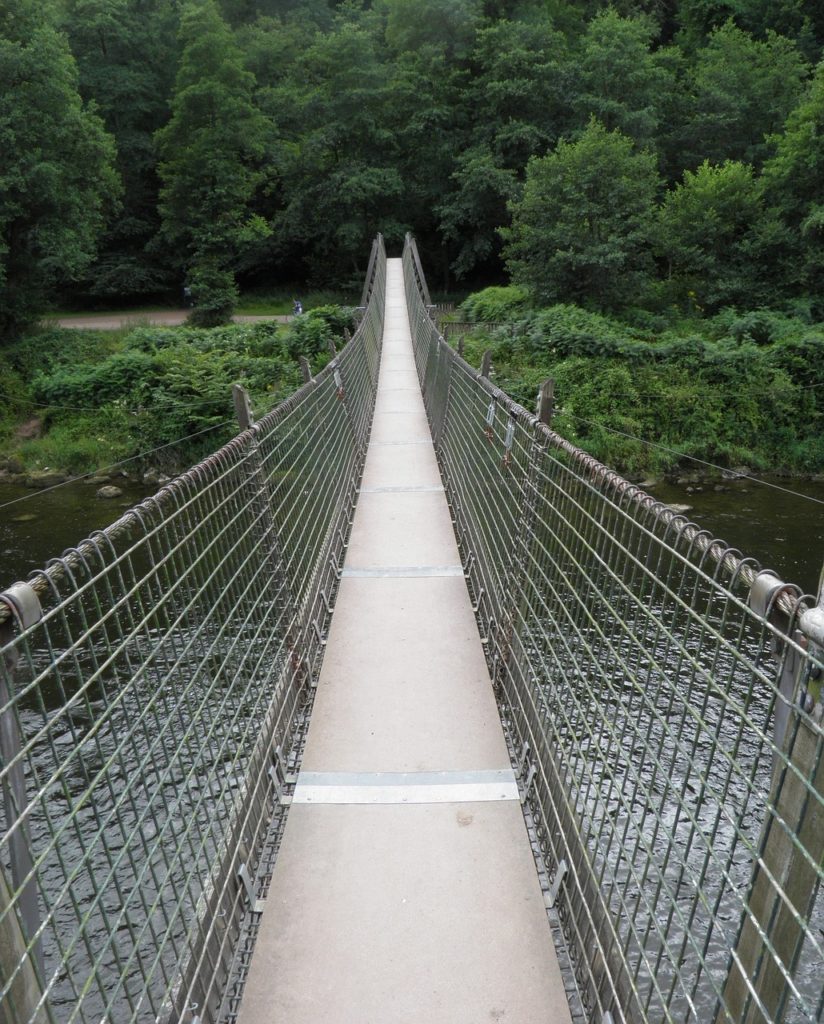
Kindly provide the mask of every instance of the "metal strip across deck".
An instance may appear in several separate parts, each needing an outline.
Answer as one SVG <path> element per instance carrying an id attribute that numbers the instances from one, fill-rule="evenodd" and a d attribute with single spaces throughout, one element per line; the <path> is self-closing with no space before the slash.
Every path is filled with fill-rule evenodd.
<path id="1" fill-rule="evenodd" d="M 460 564 L 452 566 L 412 566 L 390 567 L 360 568 L 344 568 L 341 573 L 341 578 L 421 578 L 444 577 L 464 577 L 464 569 Z"/>
<path id="2" fill-rule="evenodd" d="M 291 803 L 318 804 L 406 804 L 459 803 L 511 800 L 519 800 L 518 786 L 512 769 L 493 770 L 425 772 L 300 772 Z"/>
<path id="3" fill-rule="evenodd" d="M 432 443 L 431 439 L 411 439 L 413 440 L 393 441 L 376 441 L 374 440 L 370 442 L 371 446 L 375 446 L 386 447 L 391 446 L 396 447 L 400 446 L 421 445 L 431 447 Z"/>
<path id="4" fill-rule="evenodd" d="M 385 486 L 360 487 L 359 494 L 398 493 L 441 493 L 445 491 L 443 485 L 389 485 Z"/>

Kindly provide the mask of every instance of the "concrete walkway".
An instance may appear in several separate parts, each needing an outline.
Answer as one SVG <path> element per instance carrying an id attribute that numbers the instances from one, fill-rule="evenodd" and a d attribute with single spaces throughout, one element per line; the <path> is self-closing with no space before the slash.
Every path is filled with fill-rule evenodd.
<path id="1" fill-rule="evenodd" d="M 532 855 L 427 424 L 412 355 L 400 260 L 388 261 L 387 315 L 376 411 L 362 486 L 307 740 L 305 755 L 263 916 L 239 1018 L 241 1024 L 563 1024 L 570 1019 Z"/>

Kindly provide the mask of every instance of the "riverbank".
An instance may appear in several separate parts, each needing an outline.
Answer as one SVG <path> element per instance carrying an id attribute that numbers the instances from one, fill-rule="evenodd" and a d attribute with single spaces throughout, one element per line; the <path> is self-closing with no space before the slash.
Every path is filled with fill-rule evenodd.
<path id="1" fill-rule="evenodd" d="M 602 315 L 568 304 L 539 309 L 528 308 L 522 289 L 492 288 L 470 296 L 456 315 L 473 323 L 461 326 L 465 358 L 478 367 L 485 351 L 491 352 L 491 381 L 528 408 L 533 408 L 538 385 L 546 378 L 554 379 L 554 425 L 558 432 L 611 467 L 634 479 L 666 476 L 700 485 L 705 473 L 736 475 L 737 466 L 752 472 L 813 479 L 824 472 L 824 325 L 783 313 L 761 310 L 742 313 L 727 309 L 711 317 L 686 316 L 673 310 L 656 313 L 629 309 L 622 318 Z M 453 344 L 459 343 L 447 326 L 443 326 Z"/>
<path id="2" fill-rule="evenodd" d="M 340 347 L 354 326 L 352 309 L 325 305 L 287 322 L 271 317 L 251 317 L 245 322 L 212 329 L 146 324 L 109 329 L 43 327 L 4 349 L 4 375 L 0 390 L 0 482 L 45 489 L 75 476 L 125 474 L 129 481 L 152 485 L 184 469 L 224 443 L 237 429 L 232 397 L 232 383 L 241 383 L 249 392 L 255 416 L 262 415 L 301 385 L 298 357 L 305 356 L 316 371 L 328 361 L 330 341 Z"/>

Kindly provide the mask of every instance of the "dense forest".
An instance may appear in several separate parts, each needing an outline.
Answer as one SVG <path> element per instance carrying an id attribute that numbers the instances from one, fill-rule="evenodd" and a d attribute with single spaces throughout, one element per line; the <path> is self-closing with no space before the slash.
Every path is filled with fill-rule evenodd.
<path id="1" fill-rule="evenodd" d="M 415 231 L 435 285 L 492 279 L 505 264 L 544 301 L 574 301 L 607 309 L 689 300 L 706 309 L 797 303 L 819 315 L 817 279 L 823 265 L 824 69 L 815 70 L 824 40 L 824 7 L 804 0 L 631 0 L 614 5 L 560 0 L 379 0 L 339 4 L 308 0 L 6 0 L 0 8 L 2 316 L 6 330 L 56 289 L 109 300 L 179 293 L 185 281 L 200 295 L 231 297 L 236 284 L 283 278 L 336 284 L 360 276 L 376 229 L 396 246 L 407 229 Z"/>
<path id="2" fill-rule="evenodd" d="M 179 300 L 185 286 L 195 299 L 194 325 L 226 322 L 241 291 L 277 283 L 350 287 L 361 279 L 373 234 L 380 229 L 396 252 L 406 230 L 414 231 L 434 290 L 468 292 L 494 283 L 514 286 L 495 316 L 522 320 L 521 341 L 490 336 L 507 383 L 517 392 L 563 359 L 606 359 L 603 369 L 627 372 L 622 394 L 659 366 L 661 381 L 645 384 L 666 406 L 673 375 L 683 382 L 685 410 L 696 403 L 690 388 L 702 379 L 721 407 L 754 374 L 751 403 L 770 407 L 743 413 L 744 440 L 736 423 L 691 445 L 705 454 L 806 471 L 824 468 L 816 387 L 822 382 L 824 223 L 824 6 L 810 0 L 348 0 L 4 0 L 0 5 L 0 337 L 9 349 L 49 305 L 88 307 Z M 637 431 L 663 428 L 629 411 L 627 423 Z M 556 368 L 572 396 L 578 386 L 569 365 Z M 767 421 L 773 434 L 767 450 L 758 439 Z M 622 448 L 598 453 L 628 464 Z M 685 434 L 676 430 L 669 441 L 685 446 Z"/>

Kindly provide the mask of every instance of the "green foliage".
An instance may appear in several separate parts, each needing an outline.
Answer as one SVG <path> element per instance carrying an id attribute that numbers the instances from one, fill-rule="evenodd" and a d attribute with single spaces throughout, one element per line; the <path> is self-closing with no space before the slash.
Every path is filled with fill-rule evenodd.
<path id="1" fill-rule="evenodd" d="M 824 205 L 821 194 L 821 182 L 824 178 L 824 63 L 817 68 L 807 94 L 788 118 L 784 134 L 775 139 L 775 154 L 764 167 L 764 183 L 767 200 L 775 214 L 775 230 L 769 239 L 773 244 L 770 261 L 792 291 L 818 295 L 821 275 L 824 270 Z"/>
<path id="2" fill-rule="evenodd" d="M 661 99 L 674 89 L 674 80 L 667 62 L 651 50 L 656 26 L 648 16 L 623 18 L 611 7 L 592 18 L 583 37 L 578 86 L 573 103 L 584 121 L 594 115 L 608 130 L 618 130 L 642 146 L 654 146 L 659 128 Z"/>
<path id="3" fill-rule="evenodd" d="M 254 76 L 243 68 L 241 53 L 213 0 L 189 0 L 182 13 L 180 33 L 183 49 L 172 102 L 172 119 L 155 135 L 161 160 L 158 169 L 163 185 L 160 195 L 163 239 L 179 253 L 180 264 L 197 306 L 196 320 L 204 324 L 224 322 L 230 315 L 236 296 L 232 266 L 245 247 L 265 235 L 270 229 L 249 206 L 263 179 L 261 167 L 268 139 L 268 124 L 253 104 Z"/>
<path id="4" fill-rule="evenodd" d="M 58 283 L 78 279 L 90 263 L 107 214 L 119 190 L 112 164 L 115 149 L 97 114 L 82 103 L 78 90 L 77 69 L 66 40 L 55 25 L 51 7 L 32 0 L 7 0 L 0 14 L 0 268 L 0 341 L 12 337 L 25 325 L 33 322 L 44 308 L 46 291 Z"/>
<path id="5" fill-rule="evenodd" d="M 639 342 L 635 334 L 624 326 L 609 318 L 574 305 L 559 304 L 539 311 L 532 318 L 525 336 L 525 344 L 532 355 L 544 358 L 565 358 L 571 356 L 621 356 L 632 362 L 640 362 L 649 357 L 649 346 Z"/>
<path id="6" fill-rule="evenodd" d="M 188 276 L 194 308 L 189 318 L 191 325 L 199 327 L 214 327 L 230 322 L 238 297 L 238 292 L 233 273 L 219 266 L 215 260 L 210 259 L 196 262 L 192 267 Z"/>
<path id="7" fill-rule="evenodd" d="M 327 286 L 361 279 L 376 228 L 384 231 L 390 241 L 400 241 L 407 226 L 402 209 L 404 192 L 386 109 L 389 66 L 380 60 L 375 36 L 344 10 L 331 33 L 313 36 L 294 56 L 289 76 L 278 82 L 266 97 L 267 107 L 279 121 L 284 147 L 280 176 L 284 200 L 272 213 L 273 232 L 270 251 L 276 258 L 293 251 L 304 264 L 311 280 Z"/>
<path id="8" fill-rule="evenodd" d="M 506 203 L 518 197 L 529 157 L 544 153 L 572 123 L 568 100 L 570 79 L 566 39 L 547 22 L 521 22 L 504 20 L 480 27 L 470 59 L 471 73 L 466 96 L 472 123 L 465 148 L 450 156 L 452 189 L 438 197 L 436 206 L 442 238 L 454 249 L 451 266 L 459 279 L 488 264 L 500 251 L 500 241 L 496 229 L 507 221 Z"/>
<path id="9" fill-rule="evenodd" d="M 760 469 L 779 468 L 797 472 L 815 472 L 824 467 L 824 390 L 824 325 L 812 328 L 788 317 L 757 310 L 743 315 L 727 310 L 701 325 L 704 335 L 670 331 L 659 337 L 647 337 L 618 320 L 565 304 L 535 311 L 513 337 L 509 330 L 470 336 L 466 342 L 466 357 L 476 364 L 485 348 L 493 349 L 493 380 L 526 406 L 531 408 L 539 382 L 550 376 L 555 379 L 556 429 L 606 463 L 630 473 L 649 473 L 677 468 L 680 453 L 723 465 L 748 464 Z"/>
<path id="10" fill-rule="evenodd" d="M 524 288 L 516 285 L 504 286 L 492 286 L 471 295 L 461 304 L 460 313 L 467 321 L 498 322 L 514 319 L 525 312 L 528 307 L 528 291 Z"/>
<path id="11" fill-rule="evenodd" d="M 339 3 L 311 0 L 10 0 L 0 12 L 5 102 L 24 156 L 20 194 L 37 207 L 28 240 L 40 247 L 3 293 L 20 319 L 45 291 L 62 290 L 61 306 L 90 296 L 138 304 L 142 297 L 179 299 L 184 285 L 198 291 L 198 324 L 224 320 L 238 279 L 244 290 L 298 282 L 297 291 L 359 283 L 376 229 L 396 248 L 412 228 L 433 282 L 448 291 L 452 274 L 475 285 L 500 282 L 503 256 L 500 228 L 508 232 L 510 264 L 524 263 L 546 301 L 570 299 L 601 308 L 697 306 L 807 304 L 815 316 L 822 214 L 806 179 L 817 182 L 813 134 L 804 139 L 803 123 L 815 122 L 816 90 L 804 98 L 805 80 L 824 43 L 824 14 L 805 0 L 585 0 L 385 0 Z M 680 253 L 661 252 L 630 199 L 632 175 L 616 152 L 616 174 L 596 158 L 606 209 L 616 200 L 619 210 L 611 223 L 589 184 L 561 189 L 553 239 L 539 223 L 528 244 L 523 223 L 537 210 L 534 161 L 568 163 L 576 140 L 594 157 L 592 118 L 656 158 L 658 171 L 676 191 L 705 165 L 750 164 L 755 184 L 765 163 L 763 205 L 745 234 L 742 206 L 716 194 L 703 219 L 712 229 L 705 245 L 683 237 Z M 69 138 L 79 116 L 85 132 L 101 130 L 91 103 L 116 142 L 123 203 L 115 209 L 97 157 L 82 156 Z M 14 62 L 35 53 L 44 86 L 18 90 Z M 72 113 L 64 106 L 66 85 L 90 105 Z M 729 238 L 732 265 L 715 274 Z M 67 34 L 78 67 L 72 65 L 55 20 Z M 650 182 L 646 169 L 637 176 L 639 198 Z M 15 195 L 3 166 L 0 193 Z M 44 25 L 61 51 L 46 52 Z M 53 219 L 41 201 L 43 189 L 56 210 Z M 68 176 L 58 186 L 52 163 Z"/>
<path id="12" fill-rule="evenodd" d="M 717 164 L 727 159 L 739 160 L 760 166 L 769 153 L 767 137 L 781 129 L 786 118 L 800 98 L 807 69 L 806 63 L 793 42 L 772 32 L 761 42 L 740 29 L 730 20 L 712 32 L 706 47 L 699 51 L 693 73 L 693 112 L 687 131 L 685 159 L 689 166 L 706 159 Z"/>
<path id="13" fill-rule="evenodd" d="M 762 188 L 749 165 L 729 161 L 719 167 L 705 162 L 694 172 L 686 171 L 682 182 L 667 194 L 659 212 L 657 249 L 666 262 L 673 281 L 673 295 L 682 301 L 689 295 L 700 308 L 716 308 L 725 304 L 744 304 L 757 291 L 759 266 L 755 257 L 758 243 L 756 231 L 763 214 Z"/>
<path id="14" fill-rule="evenodd" d="M 85 473 L 104 468 L 129 457 L 133 453 L 130 438 L 132 420 L 126 410 L 115 405 L 105 405 L 98 410 L 54 421 L 45 437 L 22 443 L 15 455 L 29 469 L 48 467 L 55 468 L 72 475 Z"/>
<path id="15" fill-rule="evenodd" d="M 96 403 L 105 404 L 125 396 L 147 379 L 151 379 L 155 367 L 154 360 L 145 353 L 129 350 L 113 354 L 102 362 L 62 368 L 49 374 L 36 374 L 32 381 L 32 391 L 35 399 L 42 404 L 69 407 L 91 407 Z"/>
<path id="16" fill-rule="evenodd" d="M 344 330 L 351 330 L 354 326 L 352 311 L 335 305 L 316 308 L 295 318 L 290 324 L 284 336 L 284 343 L 292 359 L 305 356 L 311 360 L 327 353 L 329 341 L 336 341 L 339 345 L 339 340 L 343 335 Z"/>
<path id="17" fill-rule="evenodd" d="M 21 444 L 11 441 L 14 421 L 0 423 L 0 432 L 7 434 L 5 445 L 31 467 L 47 465 L 71 472 L 87 472 L 205 431 L 184 444 L 160 450 L 147 461 L 167 470 L 178 470 L 213 449 L 235 431 L 230 384 L 236 381 L 246 385 L 257 411 L 266 411 L 297 387 L 301 378 L 296 355 L 305 353 L 316 366 L 326 361 L 328 340 L 342 346 L 344 329 L 353 328 L 352 310 L 329 305 L 298 318 L 288 329 L 273 322 L 225 326 L 212 329 L 142 327 L 117 333 L 53 329 L 43 331 L 9 348 L 6 382 L 20 400 L 17 420 L 37 413 L 47 427 L 42 438 Z"/>
<path id="18" fill-rule="evenodd" d="M 481 0 L 381 0 L 380 6 L 387 12 L 386 39 L 391 49 L 396 52 L 412 51 L 428 44 L 442 45 L 447 56 L 453 58 L 465 56 L 472 43 L 474 33 L 482 14 Z"/>
<path id="19" fill-rule="evenodd" d="M 229 384 L 240 381 L 250 392 L 256 411 L 266 411 L 298 387 L 301 374 L 295 358 L 299 348 L 318 364 L 326 359 L 326 344 L 330 337 L 343 345 L 343 328 L 352 326 L 351 310 L 331 306 L 300 318 L 318 329 L 316 344 L 310 343 L 302 323 L 297 338 L 276 323 L 234 325 L 213 329 L 144 327 L 118 333 L 51 329 L 8 348 L 7 386 L 13 385 L 18 398 L 17 421 L 36 414 L 44 421 L 44 435 L 35 441 L 15 442 L 12 438 L 14 421 L 0 423 L 0 430 L 5 436 L 4 448 L 33 468 L 45 465 L 75 473 L 91 471 L 170 443 L 147 461 L 169 471 L 178 470 L 213 450 L 235 430 Z M 185 443 L 171 443 L 196 433 Z"/>
<path id="20" fill-rule="evenodd" d="M 171 276 L 173 262 L 156 242 L 159 225 L 156 155 L 151 138 L 168 118 L 168 98 L 172 89 L 178 56 L 176 6 L 172 0 L 81 0 L 66 0 L 64 21 L 73 53 L 77 61 L 81 96 L 94 102 L 117 146 L 117 170 L 123 182 L 122 204 L 110 219 L 100 242 L 100 252 L 84 277 L 82 287 L 89 295 L 110 298 L 140 296 L 159 292 L 178 282 Z"/>
<path id="21" fill-rule="evenodd" d="M 506 258 L 513 280 L 532 289 L 538 301 L 589 300 L 601 308 L 614 308 L 629 302 L 651 267 L 649 247 L 653 221 L 653 202 L 659 183 L 654 159 L 650 154 L 635 152 L 632 141 L 617 131 L 610 132 L 593 119 L 577 143 L 560 142 L 553 155 L 530 161 L 523 198 L 512 205 L 512 227 L 503 231 Z"/>

